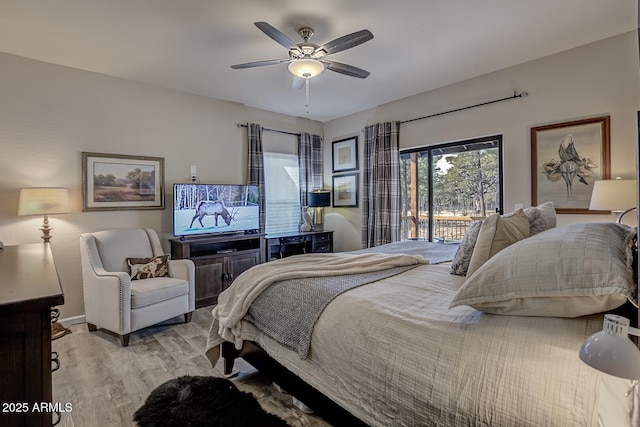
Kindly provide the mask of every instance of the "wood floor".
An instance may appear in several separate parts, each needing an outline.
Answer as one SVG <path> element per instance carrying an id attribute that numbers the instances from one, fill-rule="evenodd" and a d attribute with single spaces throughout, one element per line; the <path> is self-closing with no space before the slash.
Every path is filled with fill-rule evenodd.
<path id="1" fill-rule="evenodd" d="M 210 306 L 195 311 L 191 323 L 185 324 L 180 316 L 173 321 L 132 333 L 129 346 L 124 348 L 120 346 L 119 338 L 103 330 L 89 333 L 85 324 L 71 325 L 71 333 L 52 342 L 52 350 L 59 353 L 60 369 L 53 373 L 53 402 L 71 403 L 72 411 L 63 414 L 59 426 L 131 426 L 133 413 L 141 406 L 150 392 L 165 381 L 184 375 L 205 375 L 222 376 L 221 362 L 213 369 L 203 354 L 211 319 Z M 252 392 L 267 411 L 274 412 L 277 408 L 281 417 L 285 417 L 291 426 L 329 426 L 317 417 L 305 414 L 292 405 L 291 396 L 277 392 L 273 386 L 267 382 L 246 362 L 238 360 L 235 365 L 242 373 L 234 380 L 240 389 Z"/>

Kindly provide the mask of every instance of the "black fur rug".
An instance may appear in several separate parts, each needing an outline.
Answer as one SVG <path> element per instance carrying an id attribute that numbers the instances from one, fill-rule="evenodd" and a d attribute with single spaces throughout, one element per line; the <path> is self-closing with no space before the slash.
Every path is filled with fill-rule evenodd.
<path id="1" fill-rule="evenodd" d="M 200 376 L 183 376 L 163 383 L 150 393 L 145 402 L 134 414 L 133 420 L 140 427 L 179 427 L 194 426 L 239 427 L 282 427 L 289 425 L 277 416 L 265 412 L 251 393 L 241 391 L 230 381 L 223 378 Z"/>

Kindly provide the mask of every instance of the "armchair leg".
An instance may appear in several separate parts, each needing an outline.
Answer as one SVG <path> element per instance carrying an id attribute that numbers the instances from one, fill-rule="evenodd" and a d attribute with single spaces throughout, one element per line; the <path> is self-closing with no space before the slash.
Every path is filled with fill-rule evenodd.
<path id="1" fill-rule="evenodd" d="M 189 312 L 184 314 L 185 322 L 186 323 L 190 323 L 192 319 L 192 316 L 193 312 Z"/>
<path id="2" fill-rule="evenodd" d="M 98 329 L 97 326 L 91 323 L 87 323 L 88 330 L 91 332 L 93 332 L 97 330 Z"/>
<path id="3" fill-rule="evenodd" d="M 126 347 L 130 344 L 129 343 L 130 334 L 124 334 L 126 335 L 121 335 L 120 338 L 122 347 Z"/>

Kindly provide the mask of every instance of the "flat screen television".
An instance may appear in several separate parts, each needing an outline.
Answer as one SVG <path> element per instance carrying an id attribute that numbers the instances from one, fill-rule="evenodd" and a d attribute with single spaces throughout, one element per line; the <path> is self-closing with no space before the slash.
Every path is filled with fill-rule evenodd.
<path id="1" fill-rule="evenodd" d="M 246 185 L 183 183 L 175 183 L 173 190 L 173 234 L 177 237 L 218 234 L 223 233 L 253 233 L 258 231 L 260 227 L 259 192 L 258 186 Z"/>

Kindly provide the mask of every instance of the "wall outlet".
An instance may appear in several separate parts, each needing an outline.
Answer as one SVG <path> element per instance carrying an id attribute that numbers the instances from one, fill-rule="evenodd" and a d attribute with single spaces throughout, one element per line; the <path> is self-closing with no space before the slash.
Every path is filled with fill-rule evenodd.
<path id="1" fill-rule="evenodd" d="M 519 203 L 516 203 L 515 206 L 515 210 L 523 208 L 523 204 Z"/>

